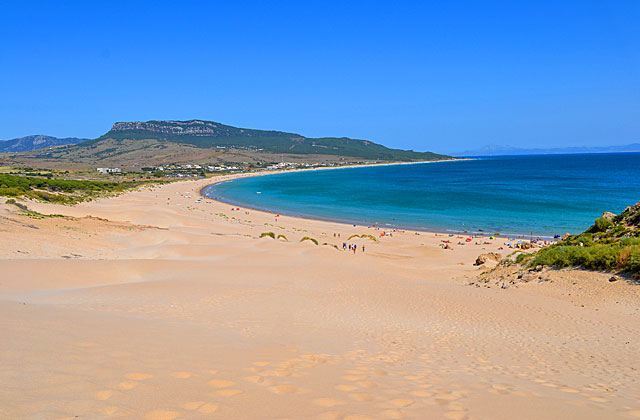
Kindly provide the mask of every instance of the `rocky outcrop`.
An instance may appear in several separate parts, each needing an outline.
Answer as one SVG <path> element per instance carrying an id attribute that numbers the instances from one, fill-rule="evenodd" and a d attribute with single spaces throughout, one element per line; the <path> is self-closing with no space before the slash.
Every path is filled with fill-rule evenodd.
<path id="1" fill-rule="evenodd" d="M 137 131 L 144 131 L 152 133 L 158 133 L 174 135 L 211 136 L 221 136 L 234 134 L 237 132 L 243 132 L 243 130 L 209 121 L 193 120 L 187 121 L 158 121 L 136 122 L 115 122 L 112 127 L 112 132 Z"/>
<path id="2" fill-rule="evenodd" d="M 487 263 L 496 263 L 496 264 L 500 261 L 502 257 L 499 253 L 491 252 L 492 253 L 487 253 L 479 255 L 476 260 L 474 264 L 475 266 L 483 265 Z"/>
<path id="3" fill-rule="evenodd" d="M 634 205 L 628 207 L 619 215 L 614 217 L 613 221 L 616 223 L 625 225 L 628 229 L 633 230 L 640 230 L 640 201 Z"/>

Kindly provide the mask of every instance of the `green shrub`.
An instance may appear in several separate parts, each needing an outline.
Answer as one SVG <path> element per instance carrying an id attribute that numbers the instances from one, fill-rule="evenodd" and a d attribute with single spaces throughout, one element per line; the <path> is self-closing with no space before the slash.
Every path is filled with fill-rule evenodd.
<path id="1" fill-rule="evenodd" d="M 515 262 L 519 264 L 522 264 L 531 259 L 534 256 L 531 254 L 525 253 L 521 253 L 517 255 L 515 259 Z"/>
<path id="2" fill-rule="evenodd" d="M 593 244 L 589 246 L 579 246 L 559 244 L 548 247 L 538 251 L 528 263 L 529 267 L 538 265 L 549 266 L 554 268 L 579 267 L 590 270 L 603 271 L 621 270 L 633 273 L 640 273 L 640 245 L 636 244 L 630 245 L 624 245 L 620 242 L 616 243 L 602 244 Z M 629 243 L 635 243 L 639 238 L 633 238 Z M 524 258 L 520 261 L 525 261 Z"/>
<path id="3" fill-rule="evenodd" d="M 640 246 L 636 246 L 631 249 L 628 259 L 624 268 L 627 271 L 631 273 L 636 274 L 640 273 Z"/>
<path id="4" fill-rule="evenodd" d="M 74 180 L 44 177 L 23 176 L 8 174 L 0 174 L 0 196 L 13 197 L 22 197 L 34 199 L 42 201 L 64 204 L 71 204 L 86 200 L 101 195 L 112 193 L 119 193 L 143 184 L 142 182 L 134 181 L 113 182 L 86 180 Z"/>
<path id="5" fill-rule="evenodd" d="M 595 220 L 594 227 L 594 231 L 597 232 L 604 232 L 608 229 L 613 226 L 613 222 L 609 219 L 604 217 L 600 217 Z"/>

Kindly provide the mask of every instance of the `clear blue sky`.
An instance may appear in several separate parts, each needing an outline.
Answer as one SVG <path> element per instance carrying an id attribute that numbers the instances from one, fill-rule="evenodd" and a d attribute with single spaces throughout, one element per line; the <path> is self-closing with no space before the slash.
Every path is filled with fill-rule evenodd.
<path id="1" fill-rule="evenodd" d="M 114 121 L 203 118 L 245 127 L 286 130 L 310 136 L 346 136 L 371 139 L 391 146 L 423 150 L 452 151 L 490 144 L 525 146 L 606 145 L 640 141 L 640 1 L 595 1 L 337 2 L 317 1 L 266 2 L 58 1 L 40 2 L 0 0 L 0 140 L 37 133 L 65 136 L 95 137 L 106 132 Z"/>

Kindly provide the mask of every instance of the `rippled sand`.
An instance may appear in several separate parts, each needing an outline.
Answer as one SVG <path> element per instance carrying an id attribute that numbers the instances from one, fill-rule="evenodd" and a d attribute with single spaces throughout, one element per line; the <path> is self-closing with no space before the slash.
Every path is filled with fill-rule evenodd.
<path id="1" fill-rule="evenodd" d="M 0 418 L 97 418 L 115 417 L 159 419 L 198 418 L 314 418 L 329 419 L 396 418 L 503 419 L 524 418 L 640 418 L 640 344 L 640 295 L 636 287 L 621 281 L 608 283 L 607 276 L 576 272 L 554 273 L 553 282 L 525 284 L 507 289 L 469 286 L 481 269 L 471 265 L 479 253 L 498 250 L 501 241 L 460 246 L 445 251 L 438 246 L 443 237 L 425 233 L 398 232 L 375 241 L 357 238 L 350 241 L 366 245 L 366 252 L 354 254 L 333 248 L 355 233 L 379 235 L 374 229 L 284 217 L 249 210 L 232 211 L 229 205 L 198 198 L 205 181 L 187 181 L 71 207 L 29 204 L 43 213 L 59 213 L 74 217 L 37 219 L 17 215 L 12 205 L 0 205 Z M 268 230 L 288 239 L 258 238 Z M 298 241 L 306 235 L 317 239 L 321 245 Z"/>

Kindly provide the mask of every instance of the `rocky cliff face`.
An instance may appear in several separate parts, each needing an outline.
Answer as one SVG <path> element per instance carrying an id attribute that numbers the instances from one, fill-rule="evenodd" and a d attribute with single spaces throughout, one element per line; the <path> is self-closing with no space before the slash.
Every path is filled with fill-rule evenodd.
<path id="1" fill-rule="evenodd" d="M 177 135 L 215 136 L 222 130 L 222 126 L 216 123 L 197 120 L 189 121 L 159 121 L 137 122 L 117 122 L 113 124 L 112 131 L 117 132 L 136 130 L 146 131 L 150 132 Z"/>
<path id="2" fill-rule="evenodd" d="M 619 215 L 614 217 L 613 220 L 615 223 L 622 224 L 628 228 L 636 231 L 640 230 L 640 201 L 634 205 L 628 207 Z"/>
<path id="3" fill-rule="evenodd" d="M 256 132 L 262 130 L 253 130 L 234 127 L 210 121 L 193 120 L 187 121 L 167 121 L 125 122 L 117 122 L 113 124 L 111 133 L 119 133 L 135 131 L 153 133 L 171 136 L 189 136 L 212 137 L 248 136 L 255 135 Z M 272 132 L 270 133 L 287 134 L 289 133 Z"/>

